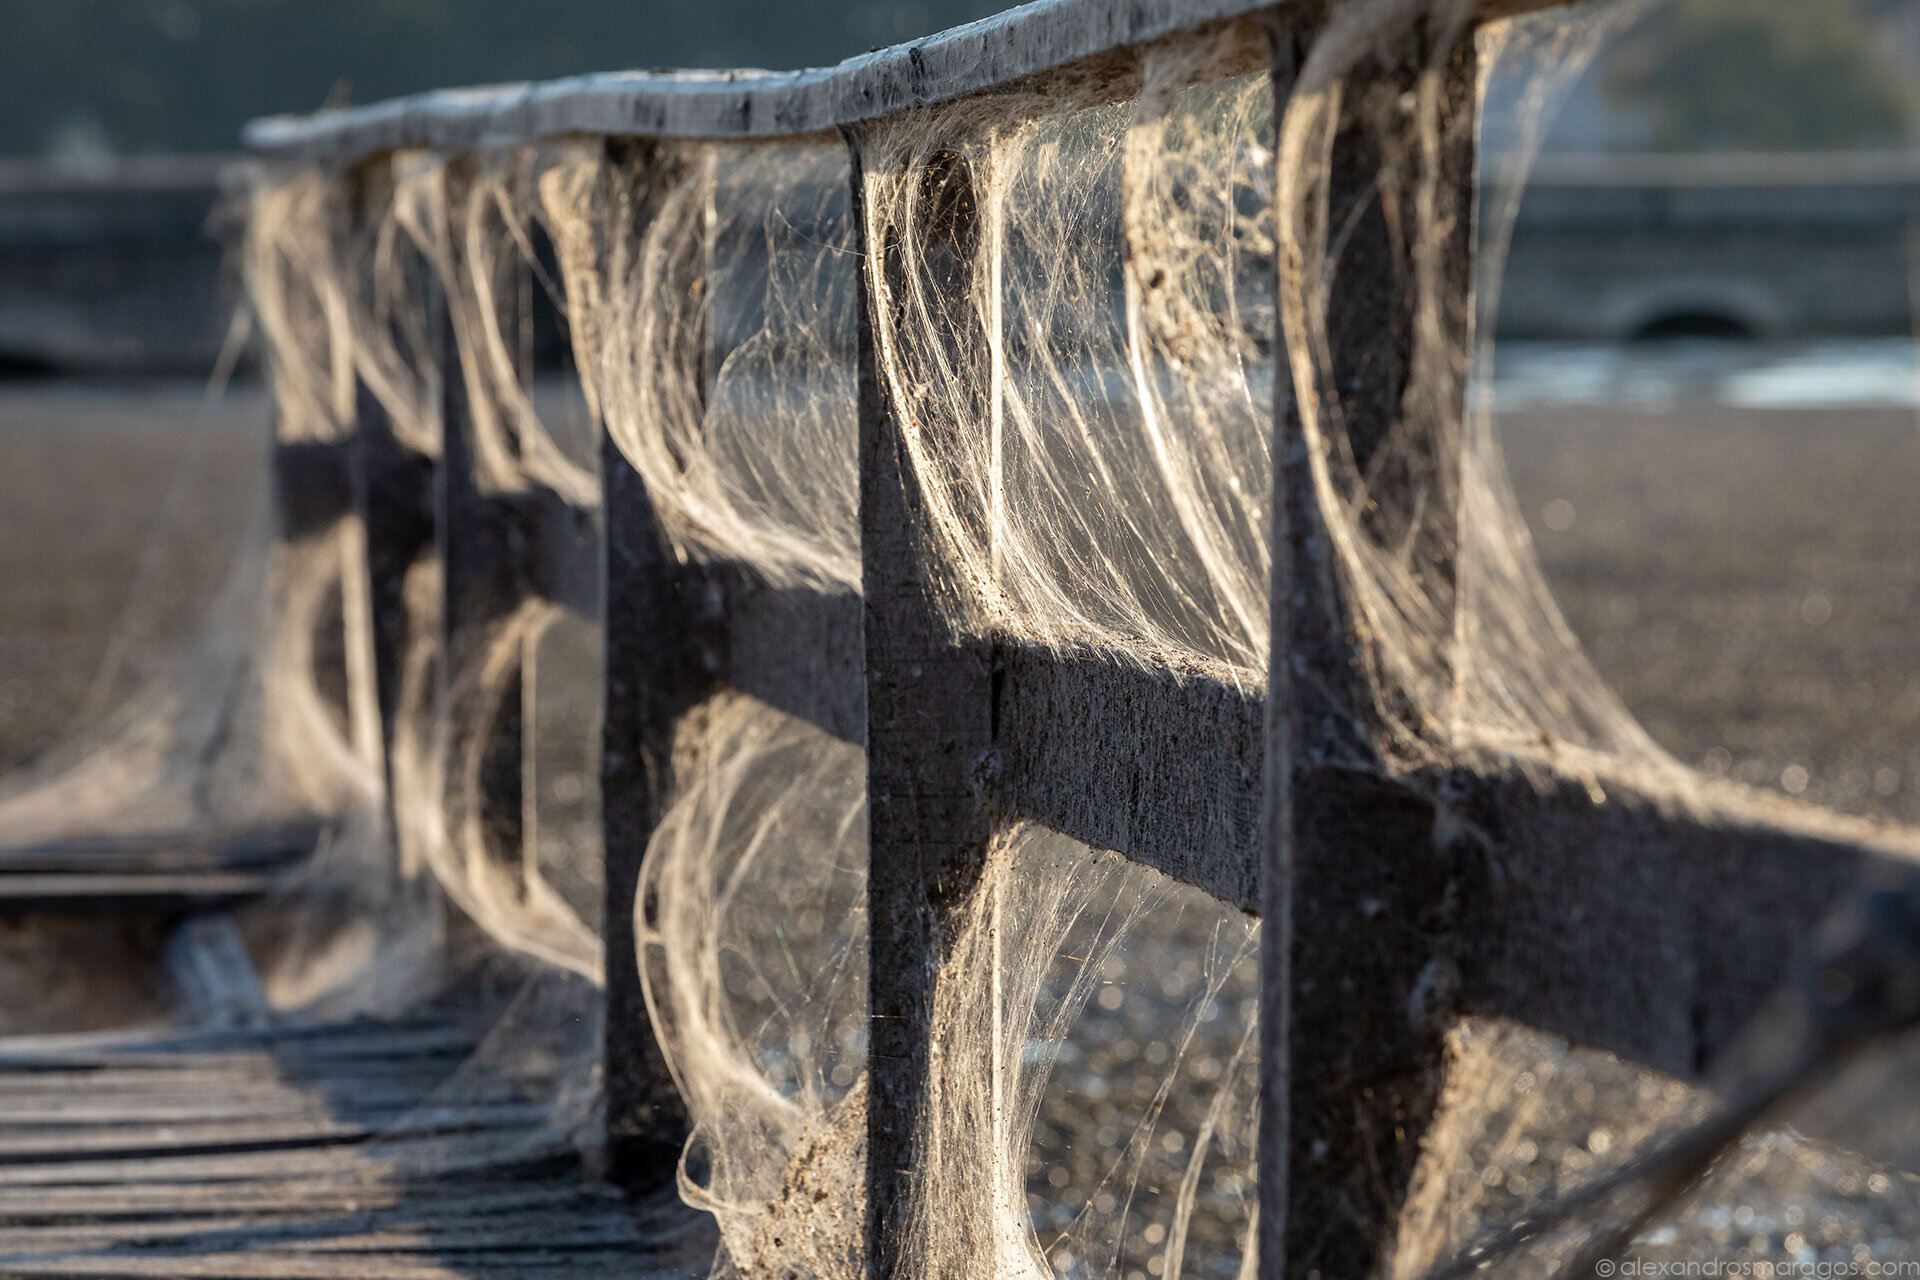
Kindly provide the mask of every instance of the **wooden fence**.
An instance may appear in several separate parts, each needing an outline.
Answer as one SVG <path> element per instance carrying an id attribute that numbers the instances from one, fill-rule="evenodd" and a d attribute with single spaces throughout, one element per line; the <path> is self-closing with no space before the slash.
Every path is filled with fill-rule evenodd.
<path id="1" fill-rule="evenodd" d="M 457 373 L 445 378 L 444 449 L 434 461 L 398 442 L 369 394 L 350 440 L 281 450 L 290 532 L 354 511 L 365 521 L 375 676 L 389 741 L 406 638 L 401 593 L 410 566 L 436 556 L 444 569 L 444 647 L 457 653 L 474 629 L 531 596 L 605 619 L 606 1085 L 617 1165 L 634 1185 L 668 1177 L 687 1122 L 648 1028 L 635 965 L 631 915 L 640 859 L 666 798 L 676 720 L 720 686 L 743 691 L 864 747 L 868 761 L 870 974 L 868 1245 L 873 1275 L 897 1274 L 899 1217 L 935 1051 L 930 995 L 951 921 L 998 825 L 1028 819 L 1159 870 L 1263 919 L 1260 1245 L 1264 1275 L 1363 1277 L 1385 1267 L 1447 1069 L 1449 1021 L 1465 1013 L 1504 1017 L 1685 1077 L 1699 1077 L 1785 979 L 1799 941 L 1864 877 L 1907 874 L 1915 847 L 1854 840 L 1817 821 L 1679 807 L 1623 778 L 1566 775 L 1552 759 L 1461 759 L 1400 782 L 1339 767 L 1328 727 L 1368 715 L 1363 656 L 1333 574 L 1299 421 L 1276 395 L 1271 668 L 1265 691 L 1084 648 L 1065 654 L 1010 638 L 957 644 L 927 589 L 930 534 L 875 356 L 872 317 L 886 247 L 861 244 L 858 407 L 862 592 L 773 588 L 741 564 L 682 562 L 666 548 L 643 480 L 611 443 L 603 443 L 600 563 L 583 554 L 594 515 L 549 492 L 483 495 L 470 471 L 471 426 Z M 381 106 L 254 124 L 248 145 L 269 160 L 339 165 L 403 146 L 459 151 L 583 133 L 634 140 L 813 137 L 1046 76 L 1222 21 L 1258 22 L 1271 37 L 1276 102 L 1285 109 L 1297 52 L 1330 16 L 1322 7 L 1237 0 L 1058 0 L 822 71 L 782 75 L 610 75 L 496 91 L 436 93 Z M 1359 220 L 1330 291 L 1335 368 L 1359 381 L 1350 433 L 1359 452 L 1384 439 L 1405 379 L 1414 248 L 1377 217 Z M 521 841 L 527 724 L 510 694 L 494 719 L 490 798 L 496 839 Z M 1445 341 L 1462 357 L 1471 339 L 1471 227 L 1460 225 L 1445 248 Z M 1351 122 L 1334 149 L 1333 200 L 1357 207 L 1379 178 L 1365 133 Z M 865 714 L 836 702 L 810 654 L 822 646 L 865 681 Z M 1471 47 L 1448 66 L 1449 110 L 1476 111 Z M 1475 159 L 1468 144 L 1443 156 L 1443 180 L 1469 208 Z M 1362 73 L 1410 89 L 1418 62 L 1381 60 Z M 1479 6 L 1479 21 L 1542 5 L 1521 1 Z M 964 226 L 925 229 L 965 247 Z M 969 200 L 927 202 L 957 219 Z M 964 164 L 936 177 L 965 188 Z"/>

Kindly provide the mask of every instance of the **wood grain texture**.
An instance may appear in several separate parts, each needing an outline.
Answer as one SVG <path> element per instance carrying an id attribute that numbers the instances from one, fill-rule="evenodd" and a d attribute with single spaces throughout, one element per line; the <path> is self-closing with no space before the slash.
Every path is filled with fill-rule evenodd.
<path id="1" fill-rule="evenodd" d="M 1418 778 L 1417 789 L 1448 800 L 1434 815 L 1432 847 L 1463 867 L 1459 966 L 1462 1000 L 1473 1010 L 1499 1014 L 1683 1077 L 1702 1077 L 1783 981 L 1820 922 L 1863 882 L 1904 883 L 1920 871 L 1920 833 L 1848 819 L 1727 785 L 1702 791 L 1510 758 Z"/>
<path id="2" fill-rule="evenodd" d="M 1003 646 L 993 665 L 993 762 L 987 789 L 992 802 L 1010 816 L 1036 821 L 1097 848 L 1114 850 L 1249 912 L 1257 912 L 1261 772 L 1264 752 L 1264 700 L 1259 689 L 1238 687 L 1222 672 L 1183 672 L 1093 650 L 1063 654 L 1022 646 Z"/>
<path id="3" fill-rule="evenodd" d="M 924 238 L 922 287 L 964 297 L 979 240 L 972 171 L 957 152 L 940 152 L 896 179 L 921 184 L 926 225 L 889 230 L 886 244 L 869 244 L 862 159 L 854 146 L 851 185 L 855 225 L 860 228 L 863 278 L 858 317 L 859 498 L 864 616 L 868 848 L 867 879 L 869 1044 L 865 1207 L 867 1272 L 875 1280 L 904 1280 L 918 1273 L 905 1253 L 910 1200 L 934 1066 L 934 997 L 954 923 L 982 877 L 994 822 L 978 782 L 992 748 L 990 667 L 980 646 L 955 635 L 937 599 L 936 538 L 903 433 L 908 424 L 879 368 L 875 316 L 902 303 L 898 280 L 908 268 L 899 238 L 908 234 Z M 975 332 L 931 336 L 955 363 L 978 358 L 987 346 Z M 889 318 L 896 329 L 908 321 L 898 312 Z"/>
<path id="4" fill-rule="evenodd" d="M 0 1269 L 7 1276 L 436 1277 L 615 1277 L 701 1274 L 706 1260 L 703 1238 L 677 1217 L 646 1233 L 617 1191 L 585 1181 L 572 1140 L 547 1120 L 554 1066 L 526 1063 L 498 1076 L 470 1056 L 485 1020 L 425 1014 L 392 1022 L 325 1023 L 205 1032 L 149 1031 L 0 1041 Z M 45 1112 L 63 1101 L 68 1113 L 55 1125 Z"/>
<path id="5" fill-rule="evenodd" d="M 610 1171 L 615 1181 L 638 1193 L 671 1186 L 691 1122 L 652 1029 L 636 954 L 635 913 L 651 905 L 637 900 L 644 852 L 673 794 L 675 733 L 684 715 L 707 694 L 723 661 L 724 638 L 711 575 L 677 557 L 659 522 L 644 479 L 603 429 L 600 434 L 603 625 L 601 791 L 604 856 L 602 935 L 605 952 L 606 1026 L 602 1058 Z M 617 171 L 640 174 L 633 184 L 613 178 L 605 195 L 615 224 L 637 239 L 645 236 L 666 193 L 689 176 L 688 156 L 644 142 L 630 147 Z M 697 403 L 703 399 L 707 376 L 704 339 L 682 345 L 693 357 L 662 375 L 686 380 Z M 705 245 L 684 245 L 680 250 L 707 258 Z"/>
<path id="6" fill-rule="evenodd" d="M 1090 647 L 1064 652 L 1007 641 L 967 644 L 969 666 L 987 672 L 988 735 L 975 780 L 987 805 L 1004 817 L 1034 821 L 1100 849 L 1114 850 L 1249 912 L 1257 912 L 1257 856 L 1264 701 L 1260 687 L 1224 669 L 1180 669 Z M 714 568 L 725 597 L 727 685 L 854 744 L 865 740 L 865 708 L 842 695 L 861 650 L 861 596 L 851 593 L 768 587 L 745 565 L 726 564 Z"/>
<path id="7" fill-rule="evenodd" d="M 1313 472 L 1313 451 L 1349 450 L 1367 493 L 1355 533 L 1400 558 L 1441 628 L 1453 614 L 1459 454 L 1471 327 L 1476 60 L 1472 35 L 1437 51 L 1420 24 L 1345 74 L 1327 158 L 1324 340 L 1328 367 L 1317 384 L 1276 396 L 1271 685 L 1282 691 L 1267 721 L 1274 767 L 1265 773 L 1268 808 L 1262 991 L 1261 1256 L 1277 1276 L 1384 1274 L 1395 1259 L 1400 1224 L 1449 1068 L 1448 1032 L 1462 985 L 1449 959 L 1467 927 L 1450 905 L 1474 894 L 1471 858 L 1434 838 L 1431 809 L 1391 782 L 1385 744 L 1432 737 L 1405 690 L 1381 686 L 1368 629 L 1352 615 Z M 1419 177 L 1393 160 L 1413 147 L 1411 117 L 1376 105 L 1407 100 L 1436 59 L 1440 66 L 1433 202 L 1455 215 L 1431 227 L 1418 223 Z M 1275 128 L 1281 128 L 1310 32 L 1275 43 Z M 1344 440 L 1309 430 L 1300 406 L 1309 400 L 1337 404 Z M 1412 395 L 1417 324 L 1430 338 L 1429 374 L 1448 381 Z M 1284 345 L 1276 341 L 1276 385 L 1294 385 Z M 1422 261 L 1437 261 L 1431 296 L 1420 297 Z"/>
<path id="8" fill-rule="evenodd" d="M 299 822 L 217 832 L 193 831 L 160 831 L 143 835 L 72 839 L 0 849 L 0 874 L 70 871 L 113 873 L 271 870 L 299 861 L 322 835 L 323 827 L 317 822 Z"/>
<path id="9" fill-rule="evenodd" d="M 205 910 L 264 895 L 297 869 L 315 847 L 323 830 L 317 823 L 292 823 L 225 832 L 157 833 L 145 836 L 62 841 L 0 850 L 0 915 L 51 912 L 66 914 L 121 913 L 168 915 Z"/>
<path id="10" fill-rule="evenodd" d="M 1477 850 L 1457 868 L 1479 897 L 1478 924 L 1455 931 L 1480 941 L 1450 944 L 1476 1010 L 1515 1018 L 1669 1071 L 1687 1072 L 1695 1056 L 1711 1058 L 1755 1006 L 1812 922 L 1860 875 L 1897 874 L 1920 857 L 1920 835 L 1843 819 L 1729 788 L 1708 802 L 1609 773 L 1596 764 L 1490 756 L 1475 764 L 1364 785 L 1344 768 L 1308 761 L 1299 773 L 1301 792 L 1352 797 L 1360 823 L 1404 824 L 1402 846 L 1423 852 L 1464 840 Z M 1063 653 L 1004 643 L 980 645 L 976 660 L 988 671 L 991 750 L 979 775 L 986 803 L 1004 817 L 1030 820 L 1147 865 L 1252 913 L 1260 913 L 1259 825 L 1266 691 L 1213 671 L 1173 670 L 1094 649 Z M 806 626 L 839 636 L 853 624 L 858 597 L 756 587 L 745 568 L 724 568 L 731 634 L 728 683 L 848 741 L 859 741 L 818 689 L 815 664 L 778 651 L 783 628 Z M 1419 889 L 1392 866 L 1355 874 L 1326 900 L 1331 926 L 1351 931 L 1393 908 L 1393 895 Z M 1454 797 L 1445 814 L 1435 812 L 1434 794 Z M 741 631 L 767 638 L 743 650 Z"/>
<path id="11" fill-rule="evenodd" d="M 533 645 L 526 634 L 515 635 L 513 623 L 534 592 L 526 569 L 527 531 L 483 482 L 478 470 L 479 431 L 449 313 L 442 304 L 436 317 L 441 338 L 442 440 L 434 474 L 435 552 L 441 569 L 438 711 L 450 724 L 449 734 L 459 751 L 446 765 L 441 798 L 458 838 L 468 838 L 458 824 L 476 822 L 488 855 L 512 866 L 537 857 L 538 833 L 530 819 L 530 746 L 525 709 L 533 672 Z M 519 274 L 503 268 L 494 287 L 510 299 L 522 286 Z M 520 336 L 511 314 L 500 319 L 510 350 Z M 501 645 L 517 645 L 517 654 L 499 653 Z"/>
<path id="12" fill-rule="evenodd" d="M 863 603 L 858 592 L 771 587 L 748 565 L 731 563 L 714 566 L 715 583 L 724 600 L 725 680 L 730 687 L 813 724 L 841 740 L 857 744 L 865 741 L 866 713 L 862 699 Z"/>

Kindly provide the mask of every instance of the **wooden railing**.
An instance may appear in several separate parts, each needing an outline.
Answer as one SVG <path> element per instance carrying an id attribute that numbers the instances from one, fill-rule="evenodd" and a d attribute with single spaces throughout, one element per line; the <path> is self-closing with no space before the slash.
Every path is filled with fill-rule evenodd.
<path id="1" fill-rule="evenodd" d="M 1920 847 L 1905 837 L 1876 843 L 1791 811 L 1676 805 L 1633 779 L 1566 773 L 1552 759 L 1462 758 L 1398 780 L 1341 767 L 1329 727 L 1365 717 L 1363 671 L 1289 398 L 1276 395 L 1271 664 L 1265 690 L 1086 648 L 1065 653 L 1009 637 L 956 643 L 928 594 L 930 533 L 873 347 L 885 247 L 863 244 L 858 396 L 862 592 L 773 588 L 740 563 L 683 563 L 665 547 L 646 485 L 611 441 L 603 443 L 600 580 L 577 548 L 592 516 L 551 493 L 482 497 L 471 482 L 459 375 L 449 373 L 440 458 L 414 456 L 394 439 L 370 395 L 350 441 L 283 451 L 290 519 L 321 490 L 366 521 L 375 664 L 389 735 L 404 626 L 399 601 L 407 569 L 425 556 L 443 559 L 445 648 L 460 649 L 464 629 L 536 595 L 605 620 L 606 1092 L 618 1165 L 635 1185 L 667 1176 L 687 1123 L 649 1030 L 635 966 L 631 915 L 641 856 L 667 799 L 675 722 L 712 690 L 731 686 L 865 747 L 868 762 L 870 978 L 868 1245 L 873 1275 L 897 1274 L 900 1213 L 933 1063 L 931 997 L 947 930 L 997 826 L 1027 819 L 1154 868 L 1263 919 L 1261 1233 L 1263 1275 L 1361 1277 L 1383 1268 L 1448 1067 L 1448 1025 L 1464 1013 L 1508 1017 L 1688 1078 L 1700 1076 L 1787 976 L 1795 945 L 1864 877 L 1908 874 Z M 1285 110 L 1297 51 L 1328 16 L 1323 7 L 1236 0 L 1061 0 L 811 73 L 610 75 L 498 90 L 435 93 L 382 106 L 255 123 L 246 139 L 261 157 L 344 168 L 385 149 L 486 149 L 581 133 L 647 141 L 855 135 L 872 120 L 1104 62 L 1128 66 L 1143 46 L 1213 23 L 1255 23 L 1271 43 L 1276 109 Z M 1384 219 L 1359 219 L 1330 290 L 1335 367 L 1357 379 L 1355 448 L 1381 440 L 1401 397 L 1414 249 Z M 1444 342 L 1462 359 L 1471 340 L 1471 228 L 1461 224 L 1445 248 Z M 1363 131 L 1349 123 L 1334 151 L 1333 199 L 1358 207 L 1379 180 Z M 1469 142 L 1441 157 L 1443 184 L 1470 208 L 1475 159 Z M 821 649 L 866 683 L 864 717 L 818 675 Z M 1445 70 L 1453 110 L 1475 111 L 1472 42 Z M 519 761 L 527 727 L 505 706 L 492 750 Z M 494 796 L 506 840 L 525 839 L 515 785 Z M 1420 65 L 1382 59 L 1362 72 L 1410 88 Z M 1544 5 L 1481 5 L 1480 19 Z M 965 228 L 926 228 L 964 245 Z M 937 178 L 970 183 L 963 164 Z M 661 188 L 675 162 L 660 151 Z"/>

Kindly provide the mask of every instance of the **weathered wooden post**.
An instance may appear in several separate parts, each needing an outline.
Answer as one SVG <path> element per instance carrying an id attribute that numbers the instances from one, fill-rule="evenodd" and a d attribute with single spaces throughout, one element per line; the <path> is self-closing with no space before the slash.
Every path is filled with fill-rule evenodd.
<path id="1" fill-rule="evenodd" d="M 1383 1273 L 1393 1262 L 1396 1229 L 1446 1073 L 1446 1030 L 1462 985 L 1453 954 L 1476 864 L 1436 831 L 1433 804 L 1380 776 L 1375 745 L 1387 739 L 1376 695 L 1366 661 L 1372 638 L 1354 624 L 1312 472 L 1312 450 L 1334 448 L 1334 440 L 1306 432 L 1297 401 L 1308 394 L 1337 398 L 1358 474 L 1368 478 L 1362 535 L 1384 546 L 1404 546 L 1427 597 L 1452 607 L 1455 502 L 1469 343 L 1476 65 L 1470 29 L 1444 49 L 1425 25 L 1346 78 L 1331 153 L 1326 216 L 1334 260 L 1324 283 L 1330 382 L 1276 397 L 1275 502 L 1267 776 L 1268 832 L 1263 887 L 1263 1130 L 1260 1153 L 1262 1274 L 1346 1280 Z M 1422 161 L 1406 109 L 1430 67 L 1440 77 L 1436 202 L 1460 216 L 1426 225 L 1417 215 Z M 1283 121 L 1293 89 L 1298 37 L 1280 36 L 1275 61 L 1275 111 Z M 1419 396 L 1410 396 L 1420 304 L 1431 322 Z M 1440 266 L 1420 293 L 1422 254 Z M 1276 386 L 1293 383 L 1283 343 Z"/>
<path id="2" fill-rule="evenodd" d="M 314 613 L 282 620 L 281 624 L 311 626 L 313 669 L 302 674 L 311 679 L 345 719 L 350 735 L 362 726 L 354 725 L 355 638 L 351 633 L 355 613 L 347 595 L 359 584 L 340 522 L 355 512 L 350 460 L 352 440 L 290 441 L 276 437 L 271 453 L 276 523 L 275 536 L 283 549 L 308 544 L 318 550 L 323 542 L 334 545 L 319 552 L 339 554 L 341 575 L 336 588 L 327 599 L 313 601 Z"/>
<path id="3" fill-rule="evenodd" d="M 403 679 L 417 621 L 408 610 L 407 581 L 435 556 L 434 459 L 400 440 L 386 410 L 363 384 L 357 395 L 357 422 L 352 457 L 355 503 L 364 527 L 369 637 L 373 683 L 380 726 L 382 766 L 391 823 L 394 786 L 393 761 L 403 693 Z"/>
<path id="4" fill-rule="evenodd" d="M 993 747 L 990 659 L 983 646 L 955 633 L 934 598 L 941 586 L 929 514 L 903 439 L 904 417 L 880 371 L 874 318 L 886 308 L 895 334 L 908 327 L 905 272 L 922 270 L 921 288 L 946 299 L 965 299 L 983 236 L 971 158 L 959 151 L 940 151 L 889 178 L 919 184 L 914 207 L 926 225 L 890 229 L 874 244 L 858 144 L 852 164 L 853 209 L 864 271 L 858 318 L 858 441 L 867 715 L 869 1002 L 866 1247 L 871 1277 L 910 1276 L 902 1231 L 922 1142 L 919 1127 L 937 1055 L 933 1014 L 943 964 L 954 926 L 983 873 L 993 823 L 981 793 L 981 769 Z M 980 333 L 929 331 L 918 339 L 948 342 L 954 360 L 971 363 L 987 348 Z M 919 243 L 919 259 L 910 261 L 901 237 L 910 233 Z"/>
<path id="5" fill-rule="evenodd" d="M 635 912 L 652 912 L 652 903 L 636 901 L 644 852 L 671 796 L 675 725 L 712 686 L 725 638 L 716 624 L 717 588 L 697 567 L 680 564 L 661 530 L 643 478 L 604 429 L 600 433 L 604 642 L 601 788 L 605 857 L 603 926 L 606 996 L 603 1070 L 611 1178 L 631 1193 L 642 1194 L 670 1186 L 691 1124 L 651 1026 L 636 956 Z M 619 144 L 608 167 L 607 218 L 620 233 L 642 243 L 666 195 L 698 161 L 659 143 Z M 683 379 L 704 404 L 709 376 L 706 338 L 699 337 L 680 348 L 687 358 L 665 375 Z M 707 328 L 710 284 L 702 272 L 695 308 L 701 330 Z M 706 257 L 702 244 L 678 248 Z"/>
<path id="6" fill-rule="evenodd" d="M 294 583 L 283 574 L 274 584 L 279 625 L 309 628 L 301 651 L 311 653 L 312 665 L 299 676 L 310 681 L 341 716 L 350 740 L 360 749 L 371 750 L 374 726 L 364 722 L 372 706 L 356 686 L 368 681 L 368 651 L 357 627 L 364 624 L 364 571 L 350 521 L 357 513 L 353 460 L 358 422 L 289 423 L 276 414 L 272 437 L 271 478 L 276 541 L 281 552 L 294 551 L 299 560 L 333 560 L 339 572 L 335 586 L 319 598 L 295 600 Z M 330 364 L 323 374 L 310 368 L 304 377 L 289 368 L 275 368 L 275 376 L 310 383 L 337 372 L 351 354 L 337 349 L 338 338 L 321 295 L 321 280 L 283 281 L 283 323 L 295 345 L 308 347 L 308 357 Z M 338 179 L 345 209 L 328 204 L 328 217 L 314 220 L 321 233 L 331 237 L 349 229 L 336 219 L 355 220 L 363 215 L 368 179 L 363 167 Z M 307 386 L 308 394 L 332 396 L 333 387 Z M 312 611 L 288 617 L 288 608 L 297 603 Z"/>
<path id="7" fill-rule="evenodd" d="M 407 597 L 408 580 L 429 567 L 436 553 L 435 457 L 400 436 L 386 407 L 361 376 L 356 381 L 355 427 L 350 452 L 354 503 L 363 527 L 367 610 L 366 627 L 390 836 L 400 848 L 393 767 L 405 672 L 417 627 L 426 621 L 412 615 Z M 428 277 L 424 260 L 416 253 L 406 253 L 396 268 L 402 275 L 402 286 L 416 289 L 421 321 L 410 329 L 396 324 L 393 338 L 398 356 L 418 368 L 437 358 L 434 353 L 413 348 L 445 328 L 432 320 L 444 309 L 444 301 Z M 365 222 L 384 217 L 392 197 L 391 182 L 373 183 L 363 176 L 355 216 Z"/>
<path id="8" fill-rule="evenodd" d="M 528 749 L 524 703 L 532 662 L 531 646 L 512 629 L 512 619 L 533 587 L 526 577 L 525 530 L 484 483 L 478 468 L 479 439 L 469 384 L 450 315 L 446 317 L 442 372 L 443 429 L 440 464 L 435 474 L 436 545 L 442 576 L 440 699 L 453 744 L 470 743 L 476 757 L 446 759 L 445 804 L 456 820 L 472 803 L 487 849 L 523 862 L 537 837 L 529 818 Z M 494 287 L 516 305 L 500 322 L 510 349 L 519 349 L 524 330 L 519 304 L 520 274 L 505 269 Z M 494 684 L 483 669 L 490 660 L 506 664 Z M 510 641 L 519 653 L 505 658 L 491 650 Z M 467 269 L 465 256 L 455 251 L 454 269 Z"/>
<path id="9" fill-rule="evenodd" d="M 443 797 L 455 844 L 477 837 L 489 858 L 519 867 L 523 896 L 539 873 L 532 705 L 538 643 L 546 619 L 538 602 L 558 605 L 590 620 L 599 616 L 594 511 L 577 506 L 523 468 L 527 447 L 500 401 L 532 392 L 533 284 L 531 266 L 509 247 L 491 264 L 473 261 L 474 246 L 455 243 L 450 267 L 457 272 L 488 269 L 495 315 L 465 317 L 466 332 L 450 313 L 443 324 L 443 438 L 435 491 L 442 596 L 440 696 L 448 745 L 457 753 L 444 760 Z M 496 324 L 518 386 L 510 390 L 490 385 L 499 372 L 486 366 L 484 325 Z M 451 207 L 462 205 L 470 175 L 460 168 L 448 174 Z M 476 397 L 484 396 L 499 438 L 488 440 Z M 449 282 L 449 296 L 466 295 L 467 281 Z M 476 349 L 462 353 L 458 339 L 464 337 Z"/>

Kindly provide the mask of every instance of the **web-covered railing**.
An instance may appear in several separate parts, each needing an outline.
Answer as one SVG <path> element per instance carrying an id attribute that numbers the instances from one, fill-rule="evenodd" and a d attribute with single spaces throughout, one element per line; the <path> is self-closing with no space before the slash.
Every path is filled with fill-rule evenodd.
<path id="1" fill-rule="evenodd" d="M 445 877 L 496 936 L 578 969 L 605 963 L 607 1118 L 626 1180 L 658 1183 L 695 1132 L 682 1187 L 721 1215 L 726 1251 L 745 1274 L 1013 1275 L 1032 1258 L 1011 1134 L 1033 1123 L 1037 1003 L 1085 1004 L 1098 979 L 1054 974 L 1105 873 L 1095 853 L 1047 854 L 1050 838 L 1141 864 L 1259 921 L 1258 1039 L 1227 1068 L 1205 1131 L 1250 1127 L 1258 1062 L 1258 1212 L 1241 1215 L 1242 1257 L 1274 1275 L 1420 1274 L 1457 1254 L 1442 1105 L 1463 1090 L 1462 1018 L 1506 1019 L 1688 1078 L 1705 1074 L 1793 972 L 1795 949 L 1863 877 L 1905 878 L 1920 841 L 1706 785 L 1657 751 L 1584 661 L 1544 587 L 1486 427 L 1465 404 L 1473 347 L 1478 73 L 1516 3 L 1110 4 L 1046 3 L 822 72 L 597 76 L 258 123 L 249 270 L 274 362 L 288 538 L 348 527 L 346 589 L 401 847 L 469 849 Z M 533 637 L 555 609 L 603 622 L 605 916 L 597 942 L 542 894 L 525 807 Z M 547 296 L 564 315 L 572 368 L 598 429 L 598 477 L 547 431 L 533 371 Z M 743 946 L 727 913 L 756 893 L 768 938 L 754 1024 L 718 997 Z M 1764 1106 L 1805 1066 L 1792 1054 L 1742 1100 Z"/>

